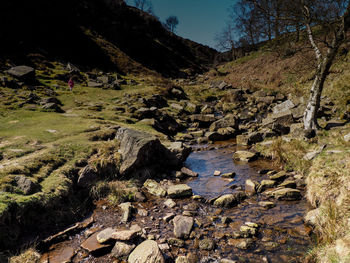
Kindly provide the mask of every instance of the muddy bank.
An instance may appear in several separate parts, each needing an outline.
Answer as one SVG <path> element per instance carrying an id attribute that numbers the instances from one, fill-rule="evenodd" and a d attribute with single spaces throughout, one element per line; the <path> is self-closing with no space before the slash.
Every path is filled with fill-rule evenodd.
<path id="1" fill-rule="evenodd" d="M 137 224 L 142 230 L 131 238 L 123 242 L 133 247 L 130 251 L 145 240 L 155 240 L 159 247 L 166 262 L 180 262 L 178 257 L 185 256 L 193 260 L 184 262 L 219 262 L 224 258 L 239 262 L 301 262 L 310 243 L 309 235 L 310 229 L 304 225 L 303 216 L 307 210 L 306 199 L 285 201 L 270 197 L 263 192 L 246 196 L 243 201 L 232 207 L 218 207 L 213 204 L 217 197 L 228 194 L 232 194 L 246 190 L 246 180 L 259 181 L 268 180 L 275 172 L 266 173 L 273 168 L 269 162 L 259 160 L 251 163 L 233 162 L 232 153 L 238 149 L 227 145 L 220 145 L 211 150 L 193 152 L 186 161 L 186 166 L 199 174 L 197 178 L 186 179 L 185 183 L 191 187 L 194 195 L 189 198 L 173 198 L 173 203 L 164 197 L 158 197 L 143 188 L 143 192 L 147 199 L 143 202 L 135 202 L 131 204 L 133 209 L 127 222 L 122 222 L 126 212 L 122 208 L 113 206 L 106 200 L 102 200 L 96 203 L 96 207 L 91 215 L 95 222 L 83 231 L 67 237 L 67 240 L 54 245 L 42 256 L 43 262 L 59 262 L 67 258 L 73 262 L 123 262 L 117 260 L 114 245 L 115 241 L 100 244 L 95 240 L 98 233 L 107 228 L 111 228 L 118 233 L 123 230 L 128 230 Z M 190 229 L 188 236 L 177 236 L 176 223 L 174 217 L 182 216 L 193 219 L 193 225 Z M 165 189 L 176 183 L 164 179 L 159 185 Z M 213 175 L 215 171 L 220 171 L 221 175 L 230 173 L 235 175 L 228 178 Z M 286 174 L 285 180 L 294 177 L 294 174 Z M 131 252 L 118 258 L 119 260 L 127 258 Z M 299 190 L 303 193 L 302 187 L 295 185 Z"/>

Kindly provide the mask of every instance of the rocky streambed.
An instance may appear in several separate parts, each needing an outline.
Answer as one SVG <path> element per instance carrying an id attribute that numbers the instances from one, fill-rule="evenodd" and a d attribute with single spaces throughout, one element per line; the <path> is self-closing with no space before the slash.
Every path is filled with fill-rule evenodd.
<path id="1" fill-rule="evenodd" d="M 216 144 L 198 149 L 189 156 L 185 164 L 188 169 L 184 168 L 177 172 L 174 180 L 164 179 L 160 181 L 147 180 L 141 189 L 146 198 L 137 202 L 124 203 L 116 207 L 111 206 L 106 200 L 98 201 L 92 214 L 73 231 L 60 234 L 51 240 L 56 240 L 56 242 L 46 242 L 47 246 L 41 258 L 41 262 L 195 262 L 301 262 L 310 244 L 310 229 L 304 225 L 303 216 L 307 209 L 307 204 L 303 197 L 303 179 L 298 174 L 274 171 L 270 162 L 260 160 L 244 162 L 253 158 L 243 149 L 239 149 L 231 142 L 223 144 Z M 246 161 L 233 161 L 233 154 L 235 159 Z"/>

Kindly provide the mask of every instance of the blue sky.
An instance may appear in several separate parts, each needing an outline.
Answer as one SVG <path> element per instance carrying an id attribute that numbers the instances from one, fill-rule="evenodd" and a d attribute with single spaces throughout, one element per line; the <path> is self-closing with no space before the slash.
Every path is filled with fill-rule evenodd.
<path id="1" fill-rule="evenodd" d="M 215 35 L 224 27 L 228 17 L 228 12 L 227 10 L 234 0 L 152 0 L 153 7 L 155 15 L 159 17 L 161 21 L 165 21 L 166 18 L 171 15 L 176 15 L 180 22 L 176 30 L 176 34 L 208 46 L 215 47 Z M 133 0 L 127 0 L 129 4 L 133 3 Z"/>

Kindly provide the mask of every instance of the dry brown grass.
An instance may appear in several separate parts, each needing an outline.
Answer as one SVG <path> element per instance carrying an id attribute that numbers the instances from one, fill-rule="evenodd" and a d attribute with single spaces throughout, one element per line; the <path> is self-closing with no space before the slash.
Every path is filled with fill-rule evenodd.
<path id="1" fill-rule="evenodd" d="M 40 259 L 41 255 L 36 251 L 34 249 L 30 249 L 26 251 L 18 256 L 11 257 L 9 260 L 9 263 L 38 263 Z"/>

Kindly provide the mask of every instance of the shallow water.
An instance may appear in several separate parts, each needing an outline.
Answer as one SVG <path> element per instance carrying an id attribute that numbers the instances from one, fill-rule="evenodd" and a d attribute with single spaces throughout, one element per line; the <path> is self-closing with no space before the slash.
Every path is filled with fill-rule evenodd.
<path id="1" fill-rule="evenodd" d="M 305 253 L 310 245 L 309 230 L 303 223 L 303 216 L 308 208 L 305 200 L 297 201 L 282 201 L 270 200 L 276 203 L 274 208 L 267 210 L 258 205 L 258 201 L 267 201 L 264 195 L 259 194 L 249 198 L 236 207 L 228 209 L 224 208 L 220 209 L 203 202 L 196 202 L 198 208 L 195 216 L 196 222 L 194 228 L 195 238 L 187 240 L 184 248 L 171 247 L 169 251 L 163 253 L 168 262 L 174 262 L 177 256 L 193 252 L 201 258 L 209 257 L 216 258 L 227 258 L 241 262 L 269 262 L 273 263 L 288 262 L 302 262 Z M 192 153 L 186 162 L 186 166 L 199 173 L 199 177 L 185 182 L 192 187 L 194 193 L 202 196 L 208 199 L 236 191 L 236 190 L 228 188 L 232 185 L 243 187 L 247 178 L 259 181 L 268 178 L 257 173 L 261 169 L 272 168 L 271 162 L 265 161 L 258 161 L 251 163 L 234 163 L 231 156 L 236 149 L 232 143 L 215 145 L 213 150 L 200 151 Z M 118 262 L 109 255 L 95 257 L 86 253 L 79 245 L 87 238 L 87 231 L 102 229 L 109 227 L 122 228 L 126 226 L 120 222 L 121 211 L 104 201 L 100 201 L 96 205 L 93 215 L 95 222 L 91 228 L 70 237 L 67 241 L 54 245 L 48 255 L 54 256 L 67 247 L 72 247 L 76 254 L 71 262 Z M 173 236 L 173 225 L 162 220 L 166 213 L 172 212 L 178 215 L 185 211 L 184 206 L 194 202 L 190 199 L 175 200 L 177 204 L 176 208 L 171 209 L 163 205 L 164 200 L 148 195 L 148 202 L 133 204 L 137 209 L 142 208 L 148 211 L 148 216 L 135 215 L 132 220 L 132 224 L 136 223 L 146 229 L 147 235 L 154 235 L 158 243 L 164 242 Z M 246 222 L 254 222 L 260 225 L 257 236 L 253 238 L 251 247 L 247 249 L 239 249 L 234 246 L 238 239 L 231 238 L 232 233 L 237 230 Z M 214 251 L 207 251 L 199 250 L 198 241 L 204 238 L 215 239 L 216 247 Z M 234 181 L 212 176 L 216 169 L 223 173 L 230 172 L 236 172 Z M 226 224 L 221 224 L 221 217 L 229 217 L 232 223 Z"/>

